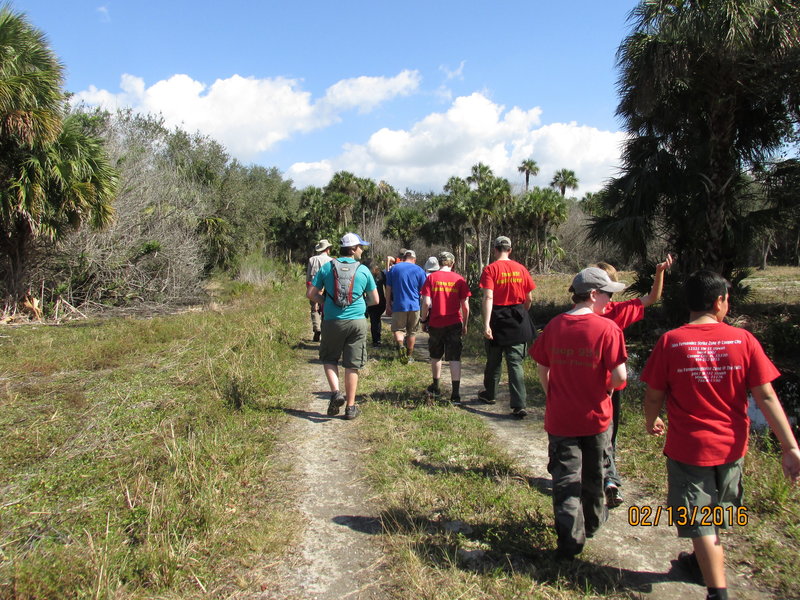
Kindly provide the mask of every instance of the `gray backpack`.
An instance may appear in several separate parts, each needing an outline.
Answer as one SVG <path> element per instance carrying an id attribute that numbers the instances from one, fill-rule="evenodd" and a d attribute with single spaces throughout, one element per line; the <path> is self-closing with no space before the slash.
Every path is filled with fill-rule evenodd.
<path id="1" fill-rule="evenodd" d="M 357 272 L 362 265 L 358 262 L 353 263 L 349 262 L 343 262 L 338 259 L 331 260 L 334 283 L 333 295 L 326 290 L 326 295 L 331 298 L 335 305 L 344 308 L 350 306 L 353 302 L 358 300 L 359 297 L 353 298 L 353 292 L 354 284 Z"/>

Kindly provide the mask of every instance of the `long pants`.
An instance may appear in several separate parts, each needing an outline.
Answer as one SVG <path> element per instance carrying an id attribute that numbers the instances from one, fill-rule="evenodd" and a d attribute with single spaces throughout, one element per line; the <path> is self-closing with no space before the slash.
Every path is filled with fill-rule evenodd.
<path id="1" fill-rule="evenodd" d="M 321 325 L 323 316 L 322 311 L 322 306 L 314 302 L 310 302 L 310 311 L 312 327 L 312 331 L 316 333 L 321 331 Z"/>
<path id="2" fill-rule="evenodd" d="M 370 321 L 371 338 L 373 343 L 379 343 L 381 340 L 381 317 L 385 310 L 385 304 L 386 303 L 368 307 L 367 311 Z"/>
<path id="3" fill-rule="evenodd" d="M 621 394 L 620 390 L 614 390 L 612 397 L 612 402 L 613 418 L 611 428 L 611 433 L 607 455 L 605 481 L 606 484 L 613 484 L 619 487 L 622 485 L 616 466 L 616 441 L 619 423 L 621 408 Z"/>
<path id="4" fill-rule="evenodd" d="M 604 455 L 609 444 L 610 434 L 608 430 L 602 433 L 590 436 L 568 437 L 549 435 L 548 453 L 549 457 L 548 469 L 553 481 L 553 503 L 555 522 L 559 551 L 568 554 L 576 554 L 582 551 L 587 537 L 592 537 L 608 517 L 603 487 L 604 469 Z"/>
<path id="5" fill-rule="evenodd" d="M 503 355 L 505 356 L 507 365 L 510 395 L 510 405 L 512 409 L 517 408 L 525 409 L 526 405 L 526 390 L 522 365 L 527 352 L 528 345 L 524 343 L 504 346 L 492 345 L 491 340 L 485 340 L 486 362 L 483 382 L 487 397 L 492 400 L 496 399 L 496 394 L 501 375 Z"/>

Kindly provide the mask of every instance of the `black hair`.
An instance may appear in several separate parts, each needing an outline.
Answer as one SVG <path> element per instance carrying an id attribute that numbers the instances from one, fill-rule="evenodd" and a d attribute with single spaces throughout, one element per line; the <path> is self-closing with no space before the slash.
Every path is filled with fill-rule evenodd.
<path id="1" fill-rule="evenodd" d="M 707 311 L 712 309 L 717 298 L 724 297 L 729 293 L 730 287 L 730 283 L 718 273 L 708 270 L 698 270 L 691 274 L 684 284 L 684 291 L 685 297 L 689 310 L 693 312 Z"/>
<path id="2" fill-rule="evenodd" d="M 339 255 L 342 256 L 353 256 L 355 253 L 358 246 L 353 246 L 351 247 L 342 247 L 341 246 Z"/>

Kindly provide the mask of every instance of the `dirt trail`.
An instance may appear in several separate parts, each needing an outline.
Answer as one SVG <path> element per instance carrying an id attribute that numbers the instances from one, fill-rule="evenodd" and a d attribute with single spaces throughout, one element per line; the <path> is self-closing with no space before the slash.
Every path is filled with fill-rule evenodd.
<path id="1" fill-rule="evenodd" d="M 663 505 L 664 500 L 650 497 L 636 484 L 627 479 L 623 469 L 625 504 L 611 511 L 608 521 L 588 544 L 579 559 L 617 569 L 627 586 L 639 593 L 641 597 L 657 600 L 672 600 L 676 598 L 704 598 L 705 588 L 688 582 L 685 573 L 673 563 L 679 552 L 691 549 L 689 541 L 677 539 L 674 528 L 662 521 L 658 527 L 630 526 L 628 520 L 628 507 L 634 505 L 639 507 Z M 508 389 L 504 373 L 496 405 L 488 405 L 478 402 L 475 395 L 482 389 L 482 363 L 470 361 L 462 363 L 461 396 L 465 401 L 463 409 L 482 417 L 496 435 L 501 446 L 505 448 L 533 473 L 533 484 L 549 493 L 552 484 L 547 469 L 547 435 L 543 427 L 543 409 L 532 409 L 524 420 L 518 420 L 510 415 Z M 774 597 L 758 588 L 748 573 L 735 571 L 728 563 L 728 585 L 733 597 L 739 600 L 760 600 Z M 443 381 L 450 376 L 445 367 Z"/>
<path id="2" fill-rule="evenodd" d="M 299 542 L 270 577 L 278 580 L 271 588 L 256 596 L 260 600 L 327 600 L 331 599 L 378 600 L 388 596 L 385 590 L 388 583 L 381 567 L 384 560 L 377 509 L 370 502 L 370 491 L 362 479 L 361 456 L 365 451 L 357 441 L 356 429 L 358 421 L 344 421 L 343 410 L 335 418 L 326 415 L 329 396 L 321 365 L 315 360 L 316 348 L 309 347 L 303 354 L 308 363 L 297 372 L 298 392 L 311 399 L 305 408 L 287 411 L 293 417 L 282 435 L 283 442 L 279 452 L 293 462 L 299 480 L 291 483 L 301 487 L 298 509 L 305 517 L 305 526 Z"/>

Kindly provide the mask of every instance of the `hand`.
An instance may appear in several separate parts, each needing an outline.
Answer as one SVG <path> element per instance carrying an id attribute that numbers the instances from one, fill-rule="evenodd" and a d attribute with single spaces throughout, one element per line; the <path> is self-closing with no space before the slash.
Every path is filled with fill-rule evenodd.
<path id="1" fill-rule="evenodd" d="M 391 306 L 387 304 L 385 311 L 385 315 L 388 317 L 391 317 L 392 315 L 392 310 Z"/>
<path id="2" fill-rule="evenodd" d="M 647 425 L 647 430 L 650 435 L 657 436 L 662 436 L 665 431 L 665 426 L 661 418 L 657 417 L 651 425 Z"/>
<path id="3" fill-rule="evenodd" d="M 491 340 L 493 339 L 493 335 L 492 330 L 490 326 L 486 326 L 484 332 L 484 337 L 487 339 Z"/>
<path id="4" fill-rule="evenodd" d="M 795 448 L 783 453 L 782 458 L 782 464 L 784 475 L 794 483 L 800 484 L 800 450 Z"/>
<path id="5" fill-rule="evenodd" d="M 660 263 L 656 265 L 656 272 L 662 272 L 668 270 L 672 265 L 674 261 L 673 257 L 668 253 L 664 262 Z"/>
<path id="6" fill-rule="evenodd" d="M 461 336 L 466 336 L 467 334 L 468 327 L 466 323 L 463 323 L 462 328 Z"/>

